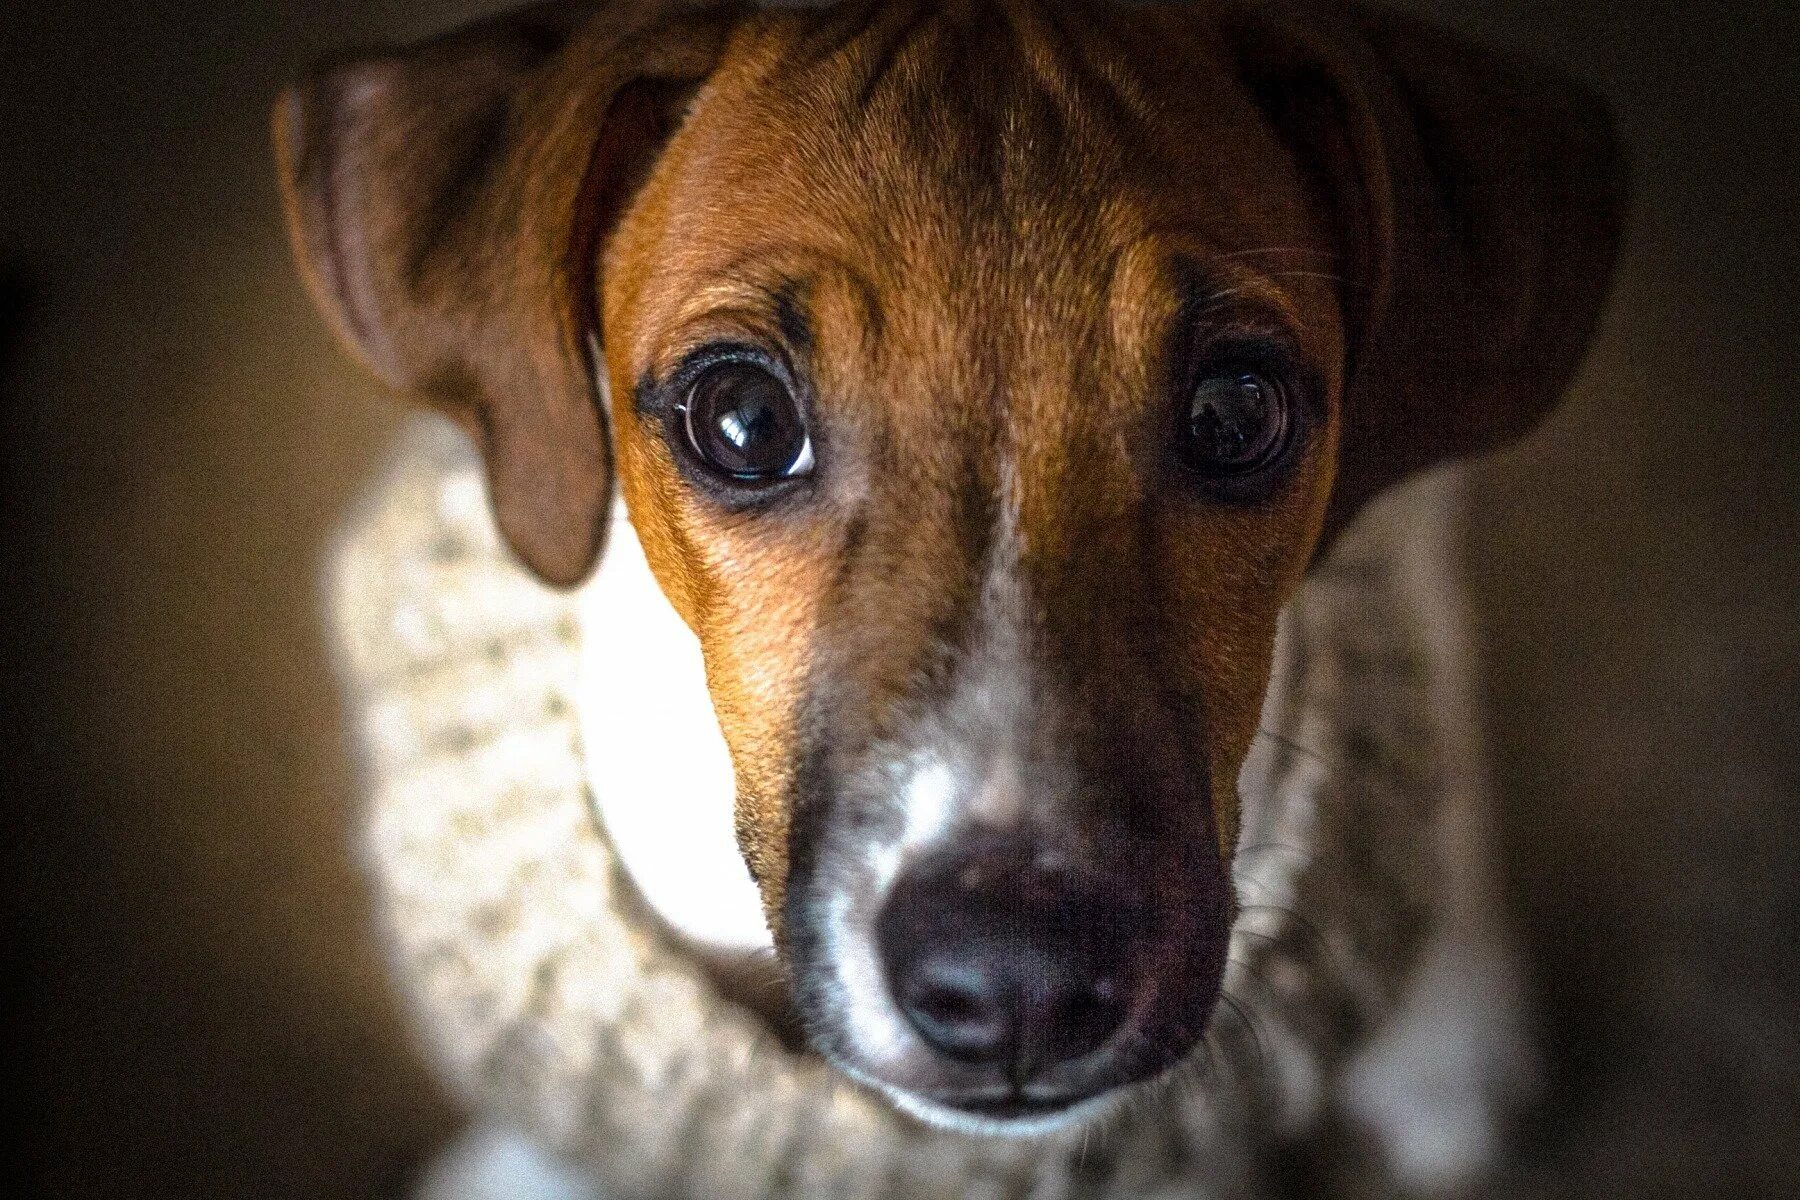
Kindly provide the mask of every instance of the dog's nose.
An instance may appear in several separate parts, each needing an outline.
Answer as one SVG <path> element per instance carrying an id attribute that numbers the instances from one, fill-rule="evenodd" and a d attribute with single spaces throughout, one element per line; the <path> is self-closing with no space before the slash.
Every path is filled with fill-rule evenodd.
<path id="1" fill-rule="evenodd" d="M 1016 1087 L 1044 1069 L 1094 1051 L 1122 1024 L 1127 1013 L 1126 946 L 1130 942 L 1126 909 L 1104 890 L 1082 884 L 1017 852 L 988 850 L 936 855 L 903 871 L 890 892 L 877 927 L 878 946 L 894 999 L 910 1024 L 934 1050 L 953 1061 L 999 1068 Z"/>

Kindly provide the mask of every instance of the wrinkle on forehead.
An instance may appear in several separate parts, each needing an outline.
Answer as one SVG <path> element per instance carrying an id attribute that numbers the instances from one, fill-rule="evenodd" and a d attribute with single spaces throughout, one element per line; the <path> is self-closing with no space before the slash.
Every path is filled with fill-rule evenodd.
<path id="1" fill-rule="evenodd" d="M 840 217 L 861 211 L 856 237 L 881 258 L 903 260 L 911 272 L 956 267 L 965 275 L 995 270 L 995 259 L 1033 241 L 1044 221 L 1060 225 L 1069 208 L 1086 208 L 1083 197 L 1104 195 L 1129 137 L 1100 116 L 1120 107 L 1110 73 L 1095 73 L 1056 23 L 1030 5 L 972 3 L 909 8 L 886 3 L 827 14 L 783 14 L 751 27 L 696 111 L 717 134 L 695 161 L 708 176 L 732 175 L 731 194 L 780 192 L 790 204 L 802 197 Z"/>
<path id="2" fill-rule="evenodd" d="M 842 261 L 880 265 L 873 292 L 925 295 L 963 308 L 916 331 L 928 336 L 973 316 L 1000 340 L 1066 326 L 1104 299 L 1101 266 L 1151 229 L 1195 220 L 1221 227 L 1220 246 L 1241 245 L 1232 229 L 1272 230 L 1267 200 L 1292 180 L 1255 177 L 1283 157 L 1244 140 L 1259 125 L 1193 17 L 1175 21 L 1152 10 L 1040 3 L 1036 0 L 952 0 L 935 4 L 857 3 L 824 11 L 767 13 L 743 27 L 659 169 L 666 182 L 660 253 L 720 272 L 727 260 L 805 250 Z"/>

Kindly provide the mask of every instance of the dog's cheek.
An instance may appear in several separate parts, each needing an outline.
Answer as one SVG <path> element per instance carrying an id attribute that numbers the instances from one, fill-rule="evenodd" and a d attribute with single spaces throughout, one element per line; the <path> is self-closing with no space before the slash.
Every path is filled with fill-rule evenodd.
<path id="1" fill-rule="evenodd" d="M 1260 596 L 1254 605 L 1247 604 L 1224 620 L 1213 621 L 1191 647 L 1205 703 L 1202 718 L 1215 820 L 1222 861 L 1228 861 L 1239 823 L 1238 775 L 1256 733 L 1273 657 L 1275 614 L 1273 605 Z"/>
<path id="2" fill-rule="evenodd" d="M 1301 478 L 1270 506 L 1253 509 L 1213 509 L 1172 519 L 1165 528 L 1163 560 L 1171 602 L 1183 616 L 1175 623 L 1175 662 L 1168 664 L 1187 692 L 1200 697 L 1200 718 L 1210 775 L 1216 825 L 1227 862 L 1238 824 L 1237 776 L 1257 734 L 1272 667 L 1278 615 L 1303 578 L 1329 487 L 1315 472 Z"/>
<path id="3" fill-rule="evenodd" d="M 819 591 L 829 576 L 820 556 L 804 552 L 795 540 L 759 529 L 755 534 L 694 539 L 704 566 L 704 597 L 697 621 L 713 703 L 732 758 L 737 784 L 736 823 L 740 848 L 759 887 L 770 922 L 776 922 L 786 890 L 791 800 L 798 749 L 798 716 L 810 670 Z"/>
<path id="4" fill-rule="evenodd" d="M 658 586 L 689 628 L 698 633 L 698 608 L 703 586 L 696 569 L 698 558 L 684 523 L 682 486 L 661 436 L 645 431 L 644 422 L 627 412 L 614 418 L 614 454 L 619 484 L 633 527 Z M 615 377 L 614 396 L 623 394 Z"/>

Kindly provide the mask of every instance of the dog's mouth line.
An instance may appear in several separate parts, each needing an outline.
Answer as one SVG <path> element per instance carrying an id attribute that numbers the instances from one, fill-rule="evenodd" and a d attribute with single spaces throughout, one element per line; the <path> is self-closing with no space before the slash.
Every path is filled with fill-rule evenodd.
<path id="1" fill-rule="evenodd" d="M 1097 1119 L 1115 1107 L 1129 1088 L 1125 1086 L 1107 1088 L 1095 1093 L 1066 1093 L 1054 1098 L 960 1093 L 946 1094 L 915 1091 L 862 1080 L 873 1085 L 898 1110 L 932 1127 L 951 1129 L 961 1134 L 1007 1138 L 1032 1138 L 1059 1134 Z"/>
<path id="2" fill-rule="evenodd" d="M 1025 1092 L 1014 1090 L 995 1094 L 922 1096 L 933 1104 L 983 1118 L 1004 1120 L 1053 1116 L 1067 1111 L 1077 1104 L 1096 1097 L 1080 1095 L 1068 1095 L 1049 1097 L 1033 1097 Z"/>

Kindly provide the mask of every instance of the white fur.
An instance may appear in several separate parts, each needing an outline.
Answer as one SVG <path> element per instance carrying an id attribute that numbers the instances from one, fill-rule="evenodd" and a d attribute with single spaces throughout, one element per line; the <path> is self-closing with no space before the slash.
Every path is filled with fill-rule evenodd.
<path id="1" fill-rule="evenodd" d="M 1098 1123 L 1125 1103 L 1124 1092 L 1114 1091 L 1081 1101 L 1057 1112 L 1042 1116 L 997 1120 L 979 1117 L 933 1104 L 909 1093 L 882 1086 L 882 1091 L 898 1109 L 931 1126 L 968 1136 L 1014 1138 L 1023 1140 L 1040 1139 L 1091 1123 Z"/>
<path id="2" fill-rule="evenodd" d="M 911 773 L 901 792 L 901 803 L 906 817 L 901 846 L 908 851 L 933 843 L 947 834 L 954 815 L 954 805 L 959 788 L 955 772 L 940 759 L 931 756 L 921 763 Z"/>

